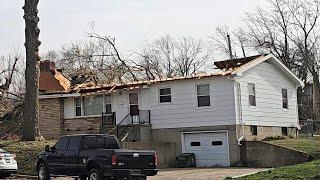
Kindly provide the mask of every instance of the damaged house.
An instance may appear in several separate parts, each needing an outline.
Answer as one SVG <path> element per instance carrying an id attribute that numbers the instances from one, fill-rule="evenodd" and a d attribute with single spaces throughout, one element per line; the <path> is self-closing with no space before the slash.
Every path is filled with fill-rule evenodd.
<path id="1" fill-rule="evenodd" d="M 210 74 L 201 74 L 185 77 L 179 77 L 155 80 L 134 82 L 123 84 L 102 84 L 82 83 L 74 85 L 48 62 L 43 64 L 40 79 L 40 132 L 46 138 L 57 138 L 62 135 L 81 133 L 108 133 L 113 134 L 123 141 L 146 142 L 167 142 L 174 143 L 178 154 L 185 152 L 195 153 L 198 166 L 232 166 L 238 164 L 240 160 L 240 152 L 239 143 L 243 140 L 259 140 L 272 136 L 285 136 L 296 137 L 299 126 L 297 103 L 297 88 L 304 85 L 280 60 L 270 54 L 215 62 L 215 66 L 220 70 Z"/>

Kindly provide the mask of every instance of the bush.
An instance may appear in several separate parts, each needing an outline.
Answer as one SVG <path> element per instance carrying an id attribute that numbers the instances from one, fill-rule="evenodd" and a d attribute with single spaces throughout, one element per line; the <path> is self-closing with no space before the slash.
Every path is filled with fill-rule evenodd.
<path id="1" fill-rule="evenodd" d="M 267 141 L 280 140 L 286 139 L 286 137 L 282 136 L 269 136 L 271 137 L 267 137 L 263 139 L 261 140 L 263 141 Z"/>

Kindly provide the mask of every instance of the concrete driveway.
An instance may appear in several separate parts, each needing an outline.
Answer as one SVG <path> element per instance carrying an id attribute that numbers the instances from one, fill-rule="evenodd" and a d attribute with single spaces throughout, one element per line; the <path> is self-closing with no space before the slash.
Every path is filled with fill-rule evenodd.
<path id="1" fill-rule="evenodd" d="M 240 168 L 234 167 L 236 168 L 201 168 L 179 169 L 171 169 L 161 170 L 156 176 L 148 177 L 148 180 L 218 180 L 223 179 L 227 177 L 232 177 L 237 176 L 254 173 L 262 171 L 267 169 L 251 168 Z M 9 179 L 15 179 L 26 180 L 35 179 L 37 178 L 19 177 L 20 178 L 15 177 L 7 178 Z M 73 178 L 64 177 L 62 178 L 50 178 L 53 180 L 73 180 Z"/>
<path id="2" fill-rule="evenodd" d="M 243 175 L 251 173 L 254 173 L 259 172 L 264 170 L 266 169 L 250 168 L 194 168 L 192 169 L 180 169 L 164 170 L 159 172 L 157 176 L 149 177 L 148 176 L 148 180 L 216 180 L 223 179 L 227 177 L 231 177 Z"/>

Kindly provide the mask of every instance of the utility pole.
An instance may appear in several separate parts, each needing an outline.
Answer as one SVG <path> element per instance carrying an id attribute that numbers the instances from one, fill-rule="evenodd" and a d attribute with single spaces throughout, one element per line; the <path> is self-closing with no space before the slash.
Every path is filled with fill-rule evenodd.
<path id="1" fill-rule="evenodd" d="M 39 35 L 40 31 L 38 27 L 39 18 L 38 15 L 38 10 L 37 8 L 39 0 L 25 0 L 25 4 L 23 8 L 24 10 L 24 15 L 23 17 L 25 21 L 25 37 L 26 59 L 25 81 L 26 85 L 25 100 L 24 119 L 22 127 L 22 139 L 28 141 L 34 141 L 39 134 L 38 130 L 39 108 L 38 97 L 39 65 L 40 61 L 39 52 L 39 47 L 41 43 L 39 40 Z"/>

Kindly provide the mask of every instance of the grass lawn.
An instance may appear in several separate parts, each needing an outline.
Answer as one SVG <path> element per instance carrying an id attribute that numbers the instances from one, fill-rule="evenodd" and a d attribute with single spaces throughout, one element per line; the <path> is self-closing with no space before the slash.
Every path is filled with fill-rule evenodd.
<path id="1" fill-rule="evenodd" d="M 270 143 L 286 147 L 304 152 L 308 153 L 309 154 L 314 158 L 316 159 L 320 159 L 320 136 L 315 136 L 317 137 L 310 138 L 288 139 L 281 140 L 269 141 Z"/>
<path id="2" fill-rule="evenodd" d="M 18 174 L 36 175 L 35 165 L 36 161 L 36 158 L 37 154 L 44 150 L 45 145 L 50 144 L 48 145 L 52 145 L 56 142 L 54 141 L 41 141 L 43 142 L 35 141 L 30 142 L 14 141 L 0 141 L 0 148 L 12 153 L 16 154 L 18 163 Z"/>
<path id="3" fill-rule="evenodd" d="M 301 151 L 305 152 L 311 155 L 315 160 L 310 162 L 305 163 L 292 166 L 281 167 L 272 169 L 268 171 L 262 172 L 248 176 L 243 177 L 237 179 L 242 180 L 250 180 L 271 179 L 269 180 L 278 179 L 293 179 L 297 180 L 302 179 L 320 179 L 320 137 L 316 137 L 308 139 L 304 138 L 294 139 L 289 139 L 270 141 L 268 142 L 270 143 L 282 146 Z"/>
<path id="4" fill-rule="evenodd" d="M 276 179 L 297 180 L 316 179 L 320 179 L 320 160 L 314 160 L 314 161 L 296 165 L 277 168 L 267 171 L 266 171 L 251 175 L 240 178 L 237 179 L 241 180 L 271 180 Z"/>

